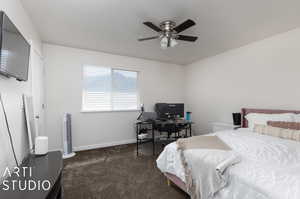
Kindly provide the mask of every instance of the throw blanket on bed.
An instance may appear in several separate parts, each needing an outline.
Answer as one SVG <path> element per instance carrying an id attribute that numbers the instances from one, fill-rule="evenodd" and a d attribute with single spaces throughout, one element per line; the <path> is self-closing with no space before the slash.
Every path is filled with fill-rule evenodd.
<path id="1" fill-rule="evenodd" d="M 226 169 L 240 161 L 240 157 L 233 152 L 229 146 L 216 136 L 197 136 L 189 138 L 177 140 L 177 146 L 181 156 L 181 160 L 185 171 L 185 174 L 187 190 L 190 195 L 192 199 L 208 199 L 213 198 L 214 194 L 224 187 L 225 187 L 228 181 L 228 177 L 226 174 Z M 195 150 L 200 150 L 196 152 L 198 153 L 192 152 Z"/>

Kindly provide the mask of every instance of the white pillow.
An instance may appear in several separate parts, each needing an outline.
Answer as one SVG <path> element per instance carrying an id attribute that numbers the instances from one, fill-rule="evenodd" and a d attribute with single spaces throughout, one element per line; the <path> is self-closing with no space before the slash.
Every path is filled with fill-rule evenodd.
<path id="1" fill-rule="evenodd" d="M 268 121 L 279 121 L 290 122 L 294 122 L 295 117 L 293 113 L 274 114 L 265 114 L 255 113 L 252 113 L 248 114 L 244 117 L 247 119 L 248 123 L 248 129 L 249 127 L 252 131 L 253 129 L 255 124 L 266 125 Z M 300 120 L 300 114 L 299 116 L 299 122 Z"/>
<path id="2" fill-rule="evenodd" d="M 294 115 L 294 119 L 295 121 L 293 122 L 299 122 L 300 124 L 300 114 L 296 114 Z"/>

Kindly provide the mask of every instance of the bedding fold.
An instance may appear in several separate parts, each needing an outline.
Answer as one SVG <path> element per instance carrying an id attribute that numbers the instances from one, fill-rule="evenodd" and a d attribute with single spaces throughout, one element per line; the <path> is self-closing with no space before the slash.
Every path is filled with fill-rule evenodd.
<path id="1" fill-rule="evenodd" d="M 216 171 L 220 174 L 218 175 L 222 175 L 228 167 L 233 166 L 235 164 L 239 163 L 241 161 L 241 157 L 235 154 L 233 154 L 227 159 L 226 159 L 219 164 L 216 168 Z"/>
<path id="2" fill-rule="evenodd" d="M 216 136 L 195 136 L 190 138 L 178 139 L 177 142 L 178 148 L 179 150 L 196 149 L 212 149 L 227 150 L 231 150 L 231 148 L 220 139 Z"/>
<path id="3" fill-rule="evenodd" d="M 228 181 L 228 175 L 226 175 L 226 169 L 231 166 L 238 163 L 240 161 L 240 157 L 235 153 L 231 149 L 228 145 L 227 145 L 220 139 L 216 136 L 196 136 L 191 138 L 179 139 L 177 142 L 178 149 L 184 169 L 187 188 L 187 190 L 190 195 L 192 199 L 206 199 L 213 198 L 214 194 L 220 190 L 227 185 Z"/>

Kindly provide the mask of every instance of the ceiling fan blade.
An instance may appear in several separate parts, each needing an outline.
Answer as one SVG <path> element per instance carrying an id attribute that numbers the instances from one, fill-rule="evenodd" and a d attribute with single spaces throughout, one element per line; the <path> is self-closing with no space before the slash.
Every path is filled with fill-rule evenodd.
<path id="1" fill-rule="evenodd" d="M 160 37 L 158 36 L 154 36 L 152 37 L 142 38 L 138 39 L 138 41 L 142 41 L 156 39 Z"/>
<path id="2" fill-rule="evenodd" d="M 151 22 L 143 22 L 143 24 L 147 26 L 157 32 L 161 32 L 162 30 Z"/>
<path id="3" fill-rule="evenodd" d="M 195 25 L 195 22 L 190 19 L 187 20 L 181 24 L 174 28 L 174 30 L 178 33 L 179 33 L 189 28 L 190 28 L 190 27 Z"/>
<path id="4" fill-rule="evenodd" d="M 179 40 L 187 41 L 192 42 L 194 42 L 199 38 L 194 36 L 181 35 L 177 35 L 176 39 Z"/>

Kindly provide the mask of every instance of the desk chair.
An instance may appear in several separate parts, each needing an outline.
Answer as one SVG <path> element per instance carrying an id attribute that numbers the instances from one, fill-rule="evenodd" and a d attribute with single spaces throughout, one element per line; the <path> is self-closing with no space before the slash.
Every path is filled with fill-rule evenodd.
<path id="1" fill-rule="evenodd" d="M 167 139 L 171 139 L 172 134 L 175 134 L 175 139 L 178 139 L 180 137 L 180 133 L 185 127 L 186 126 L 182 124 L 172 123 L 167 123 L 167 122 L 162 124 L 160 123 L 155 125 L 155 130 L 159 131 L 160 133 L 165 132 L 167 133 Z"/>

